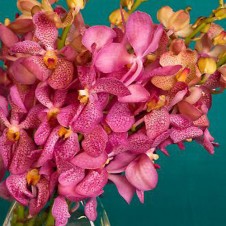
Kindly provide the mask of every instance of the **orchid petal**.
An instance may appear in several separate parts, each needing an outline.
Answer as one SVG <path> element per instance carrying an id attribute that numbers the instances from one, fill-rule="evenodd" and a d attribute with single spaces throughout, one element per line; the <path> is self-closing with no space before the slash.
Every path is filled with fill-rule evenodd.
<path id="1" fill-rule="evenodd" d="M 130 94 L 130 92 L 126 86 L 120 81 L 114 78 L 101 78 L 99 79 L 98 79 L 94 86 L 92 90 L 93 91 L 98 93 L 99 92 L 104 92 L 112 94 L 117 96 L 120 97 L 126 96 Z"/>
<path id="2" fill-rule="evenodd" d="M 159 110 L 154 110 L 150 113 L 145 116 L 144 119 L 147 132 L 148 137 L 152 140 L 158 136 L 169 128 L 170 121 L 169 120 L 169 115 L 168 111 L 164 108 L 163 108 Z"/>
<path id="3" fill-rule="evenodd" d="M 44 49 L 36 42 L 28 40 L 24 40 L 26 41 L 18 42 L 11 47 L 10 50 L 11 53 L 21 53 L 35 55 L 39 55 L 37 54 L 41 55 L 44 54 Z"/>
<path id="4" fill-rule="evenodd" d="M 94 102 L 89 102 L 85 107 L 77 119 L 73 122 L 72 127 L 74 131 L 77 131 L 83 133 L 90 133 L 97 125 L 102 119 L 103 115 L 102 110 L 101 110 L 98 102 L 92 103 Z"/>
<path id="5" fill-rule="evenodd" d="M 85 205 L 85 210 L 84 208 L 85 214 L 90 221 L 95 221 L 97 217 L 97 202 L 96 198 L 91 198 Z"/>
<path id="6" fill-rule="evenodd" d="M 136 193 L 138 198 L 141 203 L 144 203 L 144 191 L 136 190 Z"/>
<path id="7" fill-rule="evenodd" d="M 108 175 L 106 170 L 104 169 L 98 170 L 100 171 L 91 170 L 87 175 L 76 187 L 75 192 L 79 193 L 78 194 L 90 197 L 94 197 L 97 196 L 106 184 L 108 180 Z"/>
<path id="8" fill-rule="evenodd" d="M 74 68 L 72 63 L 63 59 L 58 59 L 57 67 L 56 68 L 50 76 L 48 80 L 49 85 L 54 89 L 63 89 L 67 87 L 68 87 L 71 82 L 73 78 Z"/>
<path id="9" fill-rule="evenodd" d="M 14 44 L 18 42 L 18 37 L 8 28 L 2 24 L 0 24 L 0 39 L 3 43 L 5 46 L 10 47 L 14 45 Z"/>
<path id="10" fill-rule="evenodd" d="M 111 43 L 100 50 L 96 56 L 95 63 L 96 68 L 100 71 L 106 73 L 110 73 L 116 71 L 118 71 L 123 68 L 123 66 L 127 65 L 127 64 L 131 63 L 132 57 L 127 51 L 124 45 L 123 45 L 119 43 Z"/>
<path id="11" fill-rule="evenodd" d="M 85 152 L 91 156 L 93 157 L 97 157 L 105 150 L 108 139 L 107 133 L 105 131 L 101 126 L 96 126 L 92 132 L 84 136 L 84 140 L 82 142 L 82 146 Z"/>
<path id="12" fill-rule="evenodd" d="M 10 90 L 10 96 L 13 103 L 24 112 L 27 112 L 26 108 L 20 94 L 18 89 L 17 89 L 16 85 L 15 85 L 11 87 Z"/>
<path id="13" fill-rule="evenodd" d="M 0 184 L 0 197 L 4 199 L 9 201 L 13 201 L 13 199 L 9 191 L 8 190 L 8 189 L 6 185 L 6 181 L 2 181 Z"/>
<path id="14" fill-rule="evenodd" d="M 132 94 L 117 98 L 119 102 L 136 103 L 145 102 L 149 99 L 150 95 L 149 93 L 142 85 L 138 84 L 133 84 L 129 86 L 128 85 L 129 92 Z"/>
<path id="15" fill-rule="evenodd" d="M 38 101 L 43 105 L 50 109 L 51 108 L 53 107 L 53 104 L 51 100 L 50 99 L 51 94 L 51 90 L 49 86 L 45 83 L 39 83 L 39 84 L 36 89 L 35 91 L 35 95 Z"/>
<path id="16" fill-rule="evenodd" d="M 132 14 L 131 14 L 126 24 L 126 34 L 129 42 L 134 49 L 135 52 L 137 56 L 142 56 L 143 54 L 147 49 L 153 37 L 153 33 L 154 27 L 151 17 L 148 14 L 141 12 L 138 11 Z"/>
<path id="17" fill-rule="evenodd" d="M 84 169 L 97 169 L 102 167 L 106 162 L 108 158 L 107 154 L 105 152 L 101 153 L 98 157 L 93 157 L 86 153 L 87 152 L 82 152 L 74 157 L 70 162 L 76 166 L 80 167 Z"/>
<path id="18" fill-rule="evenodd" d="M 181 114 L 170 114 L 170 123 L 172 126 L 177 128 L 180 129 L 186 128 L 191 126 L 192 125 L 192 121 L 190 120 L 185 116 Z"/>
<path id="19" fill-rule="evenodd" d="M 112 107 L 106 117 L 106 121 L 110 127 L 114 132 L 125 132 L 129 130 L 132 126 L 134 123 L 134 117 L 130 111 L 128 105 L 129 104 L 124 103 L 116 102 Z"/>
<path id="20" fill-rule="evenodd" d="M 52 128 L 50 124 L 47 120 L 46 120 L 42 122 L 39 126 L 34 135 L 34 139 L 36 144 L 39 145 L 43 145 L 46 141 L 48 137 L 51 132 Z"/>
<path id="21" fill-rule="evenodd" d="M 63 197 L 59 196 L 58 197 L 54 199 L 54 201 L 52 209 L 52 214 L 55 220 L 55 222 L 56 226 L 65 226 L 67 223 L 70 216 L 68 205 L 66 201 Z"/>
<path id="22" fill-rule="evenodd" d="M 33 57 L 29 57 L 24 60 L 23 64 L 29 72 L 33 72 L 31 73 L 36 76 L 36 78 L 40 80 L 41 81 L 45 81 L 50 76 L 51 72 L 45 65 L 42 57 L 38 56 L 31 56 Z M 20 75 L 16 76 L 19 77 L 19 76 Z"/>
<path id="23" fill-rule="evenodd" d="M 73 186 L 78 184 L 78 183 L 82 181 L 85 176 L 85 170 L 77 166 L 74 166 L 74 167 L 60 174 L 59 178 L 58 179 L 59 183 L 64 186 L 69 186 L 73 185 Z"/>
<path id="24" fill-rule="evenodd" d="M 175 143 L 179 143 L 177 142 L 183 141 L 187 139 L 189 139 L 199 137 L 203 135 L 203 131 L 200 129 L 194 126 L 190 126 L 190 127 L 183 129 L 172 129 L 170 136 L 171 138 L 174 142 Z"/>
<path id="25" fill-rule="evenodd" d="M 130 203 L 133 197 L 135 190 L 135 189 L 128 181 L 125 176 L 119 175 L 109 174 L 109 180 L 111 180 L 116 186 L 119 193 L 125 200 L 128 204 Z"/>
<path id="26" fill-rule="evenodd" d="M 33 198 L 33 195 L 27 188 L 26 174 L 15 175 L 11 174 L 6 180 L 6 185 L 8 190 L 15 200 L 16 200 L 23 205 L 26 206 L 28 205 L 28 202 L 30 198 Z"/>
<path id="27" fill-rule="evenodd" d="M 110 28 L 106 26 L 100 25 L 98 26 L 93 26 L 88 28 L 84 33 L 82 40 L 82 44 L 91 52 L 92 52 L 94 47 L 96 51 L 97 51 L 106 45 L 111 43 L 115 37 L 116 35 L 116 33 Z"/>
<path id="28" fill-rule="evenodd" d="M 56 155 L 60 158 L 65 160 L 69 160 L 71 159 L 79 152 L 80 148 L 79 142 L 78 140 L 78 136 L 77 134 L 72 132 L 72 133 L 69 138 L 68 137 L 65 141 L 61 141 L 56 144 L 55 149 L 55 155 Z"/>
<path id="29" fill-rule="evenodd" d="M 33 141 L 33 139 L 31 139 L 25 131 L 21 130 L 20 133 L 20 137 L 17 148 L 16 149 L 13 155 L 12 161 L 10 166 L 9 171 L 13 174 L 21 174 L 27 171 L 35 160 L 34 157 L 32 160 L 31 155 L 33 150 L 35 150 L 35 145 Z"/>
<path id="30" fill-rule="evenodd" d="M 2 158 L 4 165 L 5 168 L 8 168 L 11 160 L 12 155 L 11 151 L 13 143 L 11 142 L 7 139 L 6 130 L 4 130 L 2 136 L 0 138 L 0 154 Z"/>
<path id="31" fill-rule="evenodd" d="M 52 214 L 55 220 L 55 222 L 56 226 L 65 226 L 67 223 L 70 216 L 68 205 L 66 201 L 63 197 L 59 196 L 58 197 L 54 199 L 54 201 L 52 209 Z"/>
<path id="32" fill-rule="evenodd" d="M 43 178 L 38 182 L 38 184 L 36 186 L 38 190 L 38 194 L 37 198 L 31 199 L 30 203 L 29 204 L 29 213 L 33 216 L 37 214 L 43 209 L 46 204 L 48 200 L 50 195 L 49 190 L 49 181 L 47 179 Z"/>
<path id="33" fill-rule="evenodd" d="M 48 19 L 47 15 L 46 14 L 42 12 L 37 12 L 33 17 L 33 22 L 35 26 L 35 35 L 47 49 L 54 49 L 54 45 L 58 35 L 58 32 L 54 22 Z"/>
<path id="34" fill-rule="evenodd" d="M 79 81 L 80 81 L 82 86 L 88 88 L 92 86 L 94 81 L 95 81 L 96 76 L 96 72 L 93 67 L 82 66 L 78 66 L 77 68 Z"/>
<path id="35" fill-rule="evenodd" d="M 133 186 L 142 191 L 145 191 L 154 189 L 156 187 L 158 179 L 158 175 L 155 168 L 153 163 L 147 155 L 143 154 L 143 155 L 129 164 L 126 169 L 125 174 L 127 179 Z"/>
<path id="36" fill-rule="evenodd" d="M 10 70 L 14 79 L 18 82 L 22 84 L 29 85 L 34 84 L 36 80 L 36 77 L 34 73 L 27 67 L 26 66 L 27 62 L 27 58 L 20 58 L 14 62 L 10 68 Z"/>

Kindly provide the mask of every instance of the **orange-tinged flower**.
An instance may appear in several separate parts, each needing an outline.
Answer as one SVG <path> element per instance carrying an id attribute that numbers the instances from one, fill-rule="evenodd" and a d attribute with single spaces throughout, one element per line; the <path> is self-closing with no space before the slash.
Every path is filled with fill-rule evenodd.
<path id="1" fill-rule="evenodd" d="M 200 59 L 199 57 L 198 63 L 198 67 L 201 73 L 204 74 L 212 74 L 216 71 L 217 67 L 216 62 L 213 58 L 207 57 L 201 57 Z"/>
<path id="2" fill-rule="evenodd" d="M 123 21 L 122 18 L 122 14 L 123 14 L 125 22 L 126 21 L 127 21 L 129 17 L 128 11 L 127 13 L 124 9 L 120 10 L 122 9 L 118 9 L 114 11 L 109 15 L 109 20 L 112 25 L 122 28 Z"/>
<path id="3" fill-rule="evenodd" d="M 167 6 L 163 7 L 158 11 L 157 16 L 158 20 L 168 29 L 173 31 L 176 35 L 183 37 L 186 37 L 192 30 L 190 23 L 190 16 L 188 12 L 184 10 L 180 10 L 176 12 L 173 11 L 171 7 Z"/>

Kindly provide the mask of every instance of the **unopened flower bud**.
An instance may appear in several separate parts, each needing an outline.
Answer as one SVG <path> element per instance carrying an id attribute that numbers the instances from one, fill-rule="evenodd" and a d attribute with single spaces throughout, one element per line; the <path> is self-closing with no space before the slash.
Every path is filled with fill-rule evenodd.
<path id="1" fill-rule="evenodd" d="M 116 26 L 120 26 L 122 23 L 122 17 L 121 13 L 123 14 L 125 22 L 126 20 L 127 22 L 127 20 L 129 16 L 129 15 L 126 11 L 122 9 L 122 13 L 120 9 L 118 9 L 114 11 L 110 14 L 109 19 L 110 23 Z"/>
<path id="2" fill-rule="evenodd" d="M 83 0 L 66 0 L 67 2 L 68 7 L 72 9 L 76 8 L 83 9 L 85 5 L 85 1 Z"/>
<path id="3" fill-rule="evenodd" d="M 127 7 L 127 8 L 129 11 L 132 7 L 134 3 L 134 0 L 121 0 L 120 3 L 122 6 L 123 7 Z"/>
<path id="4" fill-rule="evenodd" d="M 226 8 L 221 8 L 219 9 L 215 11 L 214 10 L 215 17 L 219 20 L 225 19 L 226 17 Z"/>
<path id="5" fill-rule="evenodd" d="M 5 26 L 8 26 L 10 23 L 10 19 L 9 18 L 5 18 L 4 23 Z"/>
<path id="6" fill-rule="evenodd" d="M 224 31 L 221 32 L 221 33 L 214 38 L 213 43 L 215 45 L 225 45 L 226 43 L 226 32 Z"/>
<path id="7" fill-rule="evenodd" d="M 209 57 L 201 57 L 198 61 L 198 67 L 201 73 L 203 74 L 207 73 L 205 74 L 212 74 L 216 71 L 217 67 L 216 63 L 214 59 Z"/>

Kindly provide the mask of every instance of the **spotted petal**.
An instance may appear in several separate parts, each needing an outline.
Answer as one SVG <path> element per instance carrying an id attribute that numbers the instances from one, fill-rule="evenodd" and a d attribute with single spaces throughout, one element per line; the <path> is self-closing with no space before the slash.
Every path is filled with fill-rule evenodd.
<path id="1" fill-rule="evenodd" d="M 68 220 L 70 217 L 70 215 L 67 202 L 66 201 L 63 197 L 59 196 L 56 198 L 55 198 L 52 209 L 52 214 L 55 220 L 55 225 L 58 226 L 65 226 L 67 224 Z"/>
<path id="2" fill-rule="evenodd" d="M 54 49 L 55 42 L 57 38 L 58 34 L 58 32 L 54 22 L 48 19 L 47 15 L 43 12 L 37 12 L 33 17 L 33 22 L 35 26 L 35 35 L 47 49 Z"/>
<path id="3" fill-rule="evenodd" d="M 74 68 L 72 63 L 63 59 L 58 59 L 57 67 L 56 68 L 51 75 L 48 80 L 49 85 L 54 89 L 63 89 L 67 87 L 68 87 L 71 82 L 73 78 Z"/>
<path id="4" fill-rule="evenodd" d="M 92 198 L 85 204 L 85 208 L 84 210 L 86 215 L 90 221 L 95 221 L 97 217 L 97 202 L 96 198 Z"/>
<path id="5" fill-rule="evenodd" d="M 128 104 L 124 103 L 116 102 L 112 107 L 109 112 L 106 118 L 106 121 L 110 127 L 114 132 L 125 132 L 129 130 L 132 126 L 134 123 L 134 117 L 130 111 L 128 107 Z"/>

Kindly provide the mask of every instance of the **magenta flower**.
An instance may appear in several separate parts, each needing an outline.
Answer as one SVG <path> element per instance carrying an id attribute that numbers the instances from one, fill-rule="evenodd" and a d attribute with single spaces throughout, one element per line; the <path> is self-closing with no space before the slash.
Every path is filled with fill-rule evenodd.
<path id="1" fill-rule="evenodd" d="M 42 81 L 47 81 L 50 86 L 55 89 L 61 89 L 65 88 L 69 85 L 73 78 L 74 67 L 72 63 L 65 59 L 60 57 L 57 53 L 58 52 L 55 48 L 58 32 L 54 22 L 50 21 L 46 15 L 42 12 L 33 15 L 33 22 L 35 26 L 35 30 L 34 37 L 39 40 L 40 44 L 38 42 L 27 40 L 20 42 L 15 43 L 10 49 L 11 54 L 21 53 L 26 55 L 29 54 L 33 56 L 21 58 L 14 62 L 11 69 L 14 77 L 18 82 L 25 84 L 33 84 L 36 78 Z M 23 72 L 23 77 L 21 77 L 21 72 Z"/>

